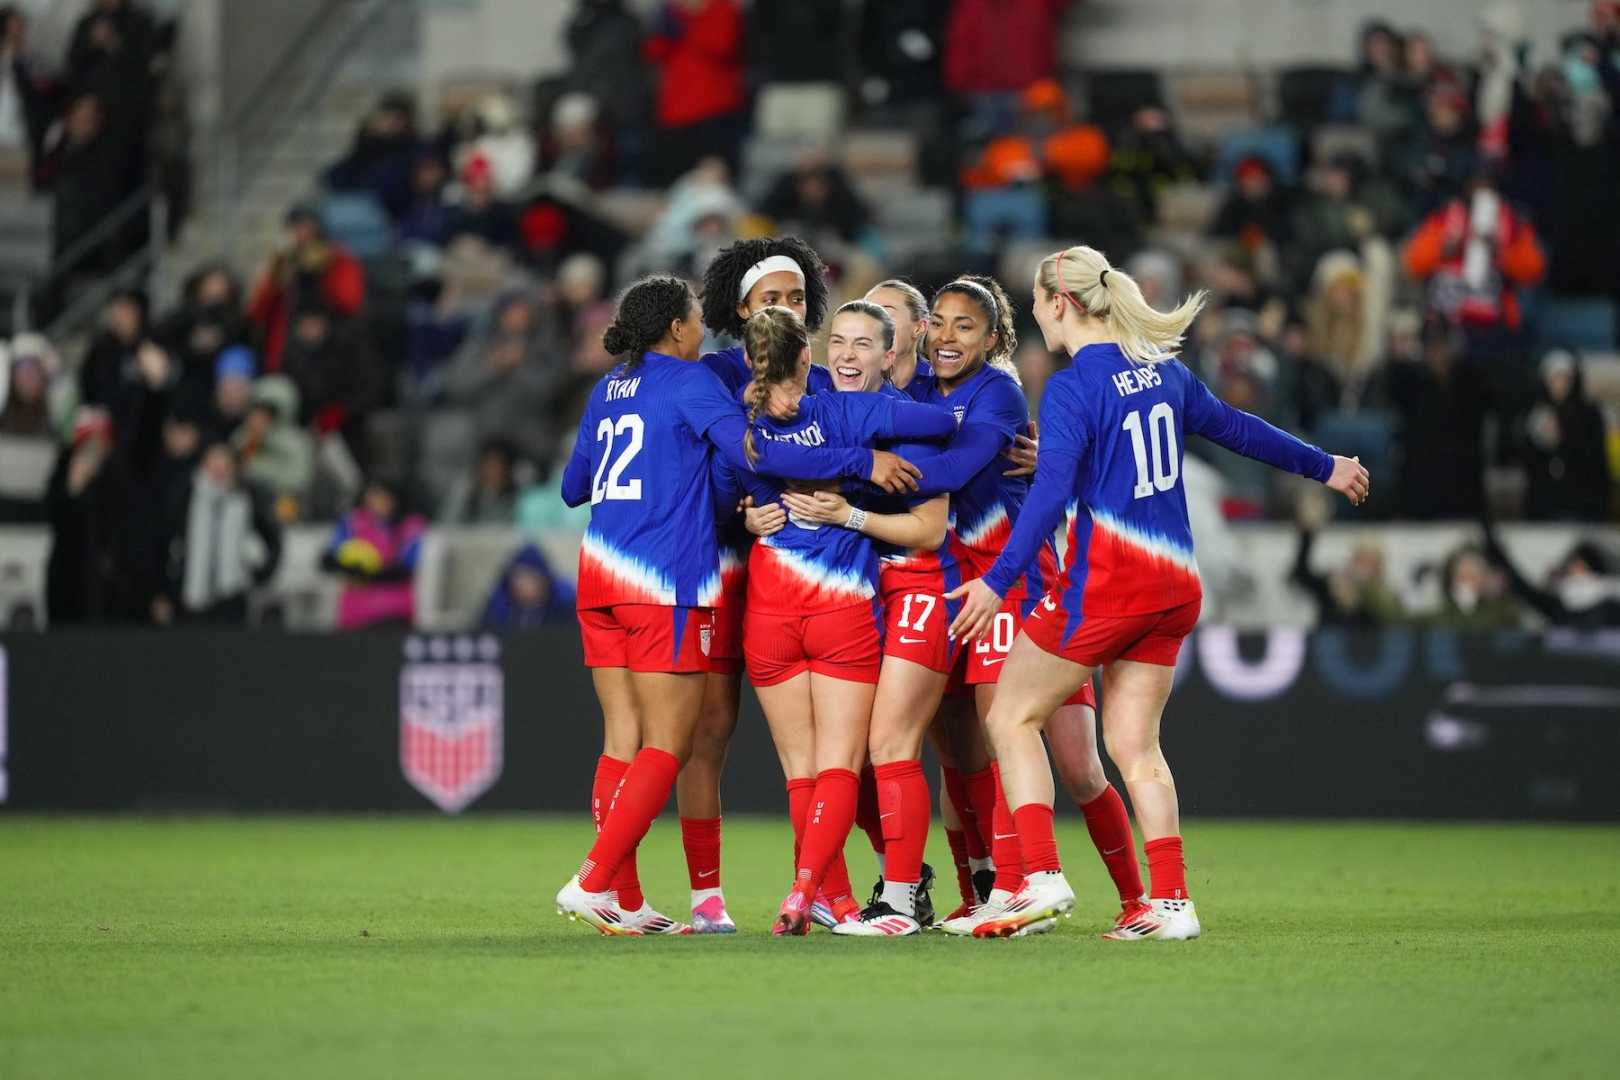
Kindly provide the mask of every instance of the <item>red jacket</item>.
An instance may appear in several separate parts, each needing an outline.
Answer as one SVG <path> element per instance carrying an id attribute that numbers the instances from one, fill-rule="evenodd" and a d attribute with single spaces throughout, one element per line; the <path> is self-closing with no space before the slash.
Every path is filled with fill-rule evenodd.
<path id="1" fill-rule="evenodd" d="M 745 96 L 742 48 L 743 16 L 735 0 L 710 0 L 695 14 L 676 4 L 667 5 L 665 17 L 675 28 L 673 35 L 649 37 L 645 50 L 647 58 L 663 68 L 657 95 L 657 121 L 663 127 L 685 126 L 737 111 L 744 106 Z"/>
<path id="2" fill-rule="evenodd" d="M 946 86 L 959 93 L 975 93 L 1023 90 L 1032 83 L 1055 74 L 1058 17 L 1067 0 L 956 0 L 946 23 L 943 55 Z"/>
<path id="3" fill-rule="evenodd" d="M 279 370 L 291 312 L 291 296 L 286 283 L 287 274 L 281 256 L 277 261 L 256 283 L 247 305 L 248 318 L 263 335 L 265 343 L 264 360 L 267 373 Z M 321 302 L 336 316 L 348 317 L 358 314 L 363 304 L 365 289 L 363 269 L 359 261 L 343 249 L 333 246 L 328 249 L 327 264 L 320 280 Z"/>
<path id="4" fill-rule="evenodd" d="M 1519 328 L 1522 317 L 1515 287 L 1533 284 L 1545 274 L 1546 260 L 1532 225 L 1503 203 L 1498 211 L 1491 270 L 1482 287 L 1470 286 L 1464 275 L 1469 228 L 1469 204 L 1462 199 L 1455 199 L 1426 218 L 1407 242 L 1403 255 L 1405 267 L 1412 278 L 1429 281 L 1431 303 L 1436 309 L 1461 322 L 1478 325 L 1502 324 L 1515 331 Z"/>

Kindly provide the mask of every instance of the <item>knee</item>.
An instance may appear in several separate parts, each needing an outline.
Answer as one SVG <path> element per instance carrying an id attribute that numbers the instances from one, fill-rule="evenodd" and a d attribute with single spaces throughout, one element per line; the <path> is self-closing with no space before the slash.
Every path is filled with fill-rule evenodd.
<path id="1" fill-rule="evenodd" d="M 1032 715 L 1028 710 L 1019 708 L 1015 703 L 1009 702 L 1005 704 L 999 701 L 992 707 L 985 720 L 985 728 L 993 744 L 1000 745 L 1007 739 L 1016 737 L 1023 731 L 1038 728 L 1041 718 Z"/>
<path id="2" fill-rule="evenodd" d="M 1162 754 L 1157 737 L 1144 734 L 1105 732 L 1104 741 L 1109 757 L 1128 779 L 1137 766 L 1162 760 Z"/>
<path id="3" fill-rule="evenodd" d="M 1094 756 L 1078 771 L 1065 771 L 1061 778 L 1067 792 L 1076 805 L 1082 805 L 1090 802 L 1102 794 L 1107 787 L 1109 782 L 1102 768 L 1100 760 Z"/>

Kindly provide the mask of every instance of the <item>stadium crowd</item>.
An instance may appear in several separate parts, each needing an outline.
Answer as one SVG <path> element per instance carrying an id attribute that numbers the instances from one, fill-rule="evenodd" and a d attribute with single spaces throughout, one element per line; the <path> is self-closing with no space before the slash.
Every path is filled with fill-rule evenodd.
<path id="1" fill-rule="evenodd" d="M 1214 296 L 1183 358 L 1223 399 L 1366 461 L 1383 482 L 1365 513 L 1383 520 L 1613 520 L 1620 427 L 1587 389 L 1587 350 L 1615 350 L 1620 243 L 1620 5 L 1598 2 L 1552 57 L 1526 57 L 1510 25 L 1484 20 L 1478 55 L 1442 57 L 1421 28 L 1367 24 L 1349 64 L 1281 72 L 1274 108 L 1196 139 L 1180 131 L 1163 72 L 1078 71 L 1061 57 L 1064 0 L 803 1 L 756 21 L 734 0 L 671 0 L 645 20 L 619 0 L 580 0 L 565 29 L 570 69 L 538 80 L 527 95 L 493 87 L 447 102 L 430 130 L 410 92 L 380 99 L 310 200 L 287 210 L 283 241 L 245 281 L 223 263 L 194 270 L 175 309 L 153 313 L 137 290 L 114 295 L 77 364 L 39 334 L 17 334 L 6 350 L 0 418 L 0 522 L 51 524 L 50 621 L 244 619 L 246 591 L 275 571 L 285 524 L 336 521 L 325 564 L 346 580 L 341 626 L 410 618 L 413 564 L 427 523 L 547 526 L 575 522 L 556 489 L 585 395 L 610 362 L 601 342 L 616 289 L 641 272 L 670 271 L 697 280 L 713 251 L 739 236 L 795 231 L 825 256 L 839 300 L 897 273 L 928 289 L 964 270 L 1000 274 L 1019 299 L 1028 255 L 1081 239 L 1118 257 L 1159 305 L 1198 287 Z M 97 0 L 56 74 L 28 59 L 22 15 L 0 9 L 0 149 L 26 153 L 31 181 L 54 192 L 59 252 L 150 176 L 163 35 L 131 0 Z M 1424 615 L 1457 625 L 1518 625 L 1527 608 L 1566 622 L 1490 541 L 1446 561 L 1447 611 Z M 1308 568 L 1314 518 L 1304 513 L 1297 579 L 1330 620 L 1379 623 L 1418 617 L 1393 603 L 1374 549 L 1326 577 Z M 1210 494 L 1228 521 L 1293 515 L 1297 491 L 1222 450 L 1197 444 Z M 488 604 L 489 621 L 529 625 L 561 609 L 565 586 L 533 548 L 519 553 Z M 949 217 L 922 239 L 894 223 L 893 204 L 948 189 Z M 1032 404 L 1060 359 L 1024 333 L 1017 362 Z M 1589 544 L 1559 567 L 1559 576 L 1620 577 L 1614 554 Z M 1579 344 L 1563 340 L 1574 311 L 1591 311 Z M 822 131 L 780 133 L 823 115 Z"/>

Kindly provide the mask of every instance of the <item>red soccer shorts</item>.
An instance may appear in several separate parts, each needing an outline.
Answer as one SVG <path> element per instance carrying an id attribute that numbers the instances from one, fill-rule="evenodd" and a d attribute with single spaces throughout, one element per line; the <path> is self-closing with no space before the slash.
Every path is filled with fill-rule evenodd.
<path id="1" fill-rule="evenodd" d="M 1036 645 L 1048 652 L 1085 666 L 1098 667 L 1119 659 L 1174 667 L 1183 640 L 1195 628 L 1201 609 L 1201 600 L 1194 600 L 1163 611 L 1127 616 L 1081 616 L 1065 638 L 1072 615 L 1049 595 L 1036 608 L 1024 626 L 1025 632 Z"/>
<path id="2" fill-rule="evenodd" d="M 740 595 L 735 603 L 725 604 L 714 609 L 713 631 L 709 651 L 709 670 L 714 673 L 737 674 L 743 670 L 743 652 L 742 648 L 743 628 L 746 607 Z"/>
<path id="3" fill-rule="evenodd" d="M 1031 604 L 1026 598 L 1010 597 L 1003 601 L 1002 607 L 996 616 L 990 632 L 975 642 L 967 655 L 963 681 L 968 687 L 996 683 L 1018 633 L 1026 627 L 1032 616 L 1024 611 Z M 1067 705 L 1084 705 L 1095 708 L 1097 703 L 1089 681 L 1063 703 Z"/>
<path id="4" fill-rule="evenodd" d="M 634 672 L 696 673 L 710 670 L 707 654 L 713 628 L 713 609 L 631 604 L 578 610 L 586 667 L 622 667 Z"/>
<path id="5" fill-rule="evenodd" d="M 749 610 L 744 619 L 744 650 L 749 678 L 756 687 L 777 685 L 805 671 L 855 682 L 877 683 L 881 661 L 881 645 L 878 617 L 872 606 L 866 603 L 808 615 L 769 614 Z"/>
<path id="6" fill-rule="evenodd" d="M 952 640 L 948 633 L 951 614 L 941 593 L 921 588 L 899 588 L 883 593 L 885 628 L 882 654 L 907 660 L 942 674 L 952 672 L 962 651 L 962 643 Z"/>

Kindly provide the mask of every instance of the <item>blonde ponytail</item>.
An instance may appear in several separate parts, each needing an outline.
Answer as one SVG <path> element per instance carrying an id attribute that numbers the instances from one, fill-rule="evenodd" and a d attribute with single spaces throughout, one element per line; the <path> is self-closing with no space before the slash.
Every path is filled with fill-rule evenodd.
<path id="1" fill-rule="evenodd" d="M 1083 313 L 1103 319 L 1110 337 L 1132 362 L 1151 364 L 1174 358 L 1190 325 L 1206 303 L 1207 293 L 1200 290 L 1170 312 L 1160 312 L 1147 303 L 1136 280 L 1122 270 L 1112 267 L 1103 254 L 1082 244 L 1048 256 L 1040 264 L 1037 280 L 1044 292 L 1065 297 Z"/>

